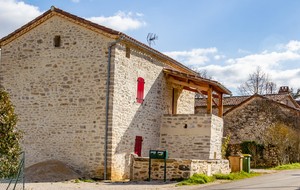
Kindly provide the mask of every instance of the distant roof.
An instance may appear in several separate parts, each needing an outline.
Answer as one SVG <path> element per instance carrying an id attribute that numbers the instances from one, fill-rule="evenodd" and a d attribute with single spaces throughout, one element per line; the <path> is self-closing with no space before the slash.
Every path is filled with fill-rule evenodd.
<path id="1" fill-rule="evenodd" d="M 41 15 L 36 18 L 8 35 L 0 39 L 0 48 L 5 44 L 6 44 L 18 37 L 24 34 L 33 28 L 34 28 L 49 18 L 50 18 L 55 15 L 67 17 L 67 18 L 72 20 L 75 22 L 79 23 L 84 26 L 87 27 L 91 28 L 105 32 L 108 36 L 112 37 L 117 40 L 123 37 L 123 39 L 131 43 L 134 43 L 140 47 L 155 54 L 164 59 L 170 62 L 186 72 L 191 74 L 200 75 L 197 72 L 185 66 L 177 61 L 166 55 L 146 45 L 123 33 L 112 29 L 92 22 L 67 12 L 53 6 L 49 10 L 45 12 Z"/>
<path id="2" fill-rule="evenodd" d="M 297 111 L 299 115 L 300 111 L 300 109 L 292 107 L 282 103 L 279 101 L 273 100 L 273 99 L 268 97 L 268 95 L 263 95 L 255 94 L 251 96 L 250 96 L 239 104 L 231 108 L 223 113 L 224 116 L 237 108 L 242 106 L 243 105 L 247 102 L 256 97 L 257 97 L 270 101 L 270 102 L 286 108 L 292 110 Z M 287 96 L 285 97 L 289 96 L 292 97 L 288 94 L 286 94 Z M 276 96 L 271 96 L 274 97 Z M 280 95 L 282 95 L 281 93 Z"/>
<path id="3" fill-rule="evenodd" d="M 231 97 L 224 97 L 223 100 L 223 106 L 235 106 L 239 104 L 247 99 L 251 97 L 252 96 L 233 96 Z M 291 96 L 287 93 L 285 94 L 270 94 L 262 95 L 262 96 L 272 100 L 275 101 L 279 102 L 285 98 L 289 96 Z M 207 106 L 206 101 L 202 98 L 196 98 L 195 101 L 195 107 L 205 107 Z M 215 101 L 218 101 L 216 98 Z"/>

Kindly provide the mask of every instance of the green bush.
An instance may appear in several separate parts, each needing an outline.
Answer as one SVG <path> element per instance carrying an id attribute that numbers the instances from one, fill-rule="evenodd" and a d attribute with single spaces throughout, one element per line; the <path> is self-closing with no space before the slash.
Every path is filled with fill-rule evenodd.
<path id="1" fill-rule="evenodd" d="M 21 149 L 19 146 L 19 140 L 22 136 L 22 132 L 17 129 L 17 123 L 18 119 L 16 114 L 14 112 L 14 105 L 11 103 L 9 94 L 5 91 L 3 87 L 0 87 L 0 179 L 16 175 L 17 170 L 19 162 L 18 162 Z"/>

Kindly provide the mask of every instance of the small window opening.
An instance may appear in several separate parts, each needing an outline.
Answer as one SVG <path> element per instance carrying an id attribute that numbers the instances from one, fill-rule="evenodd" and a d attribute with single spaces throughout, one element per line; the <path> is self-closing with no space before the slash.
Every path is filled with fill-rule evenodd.
<path id="1" fill-rule="evenodd" d="M 185 124 L 184 128 L 186 129 L 187 128 L 187 124 Z"/>
<path id="2" fill-rule="evenodd" d="M 55 36 L 54 41 L 54 46 L 56 47 L 60 47 L 60 45 L 61 41 L 60 36 Z"/>
<path id="3" fill-rule="evenodd" d="M 129 58 L 130 58 L 130 47 L 128 46 L 126 46 L 126 57 Z"/>

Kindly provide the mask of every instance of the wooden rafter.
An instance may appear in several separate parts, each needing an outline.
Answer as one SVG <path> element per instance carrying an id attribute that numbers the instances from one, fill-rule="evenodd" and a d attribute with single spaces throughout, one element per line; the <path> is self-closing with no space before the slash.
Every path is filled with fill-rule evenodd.
<path id="1" fill-rule="evenodd" d="M 204 98 L 207 103 L 207 114 L 212 114 L 212 107 L 213 103 L 218 109 L 218 116 L 222 118 L 223 114 L 223 100 L 222 102 L 223 92 L 219 88 L 215 86 L 210 84 L 209 82 L 198 80 L 192 78 L 187 75 L 182 74 L 174 73 L 170 71 L 166 71 L 166 75 L 167 81 L 181 86 L 186 90 L 198 93 L 200 94 L 202 98 Z M 219 101 L 214 100 L 213 98 L 215 98 L 219 100 Z"/>

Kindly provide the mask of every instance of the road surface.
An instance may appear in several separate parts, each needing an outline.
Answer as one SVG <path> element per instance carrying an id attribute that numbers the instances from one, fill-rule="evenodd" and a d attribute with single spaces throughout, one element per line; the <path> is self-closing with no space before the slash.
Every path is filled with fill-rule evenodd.
<path id="1" fill-rule="evenodd" d="M 235 181 L 229 183 L 225 183 L 202 188 L 198 188 L 200 189 L 211 190 L 300 190 L 300 170 L 287 170 L 285 171 L 279 172 L 277 173 L 264 175 L 256 177 L 241 180 Z"/>

